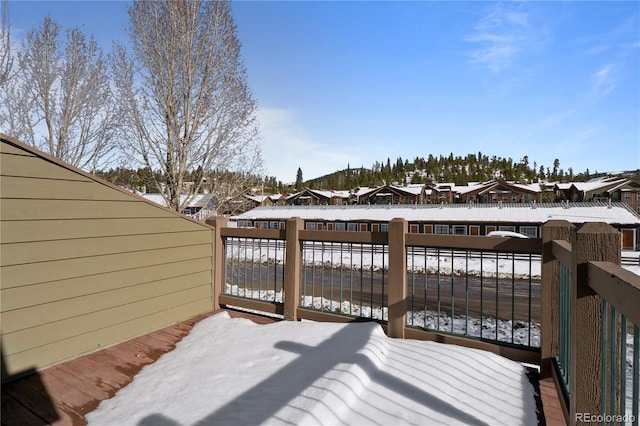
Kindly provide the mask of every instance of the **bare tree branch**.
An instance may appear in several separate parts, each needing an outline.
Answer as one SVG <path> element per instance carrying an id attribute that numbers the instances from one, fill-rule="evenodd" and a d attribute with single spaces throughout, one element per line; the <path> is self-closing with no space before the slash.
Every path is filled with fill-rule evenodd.
<path id="1" fill-rule="evenodd" d="M 11 82 L 6 94 L 12 101 L 12 111 L 5 113 L 9 133 L 42 150 L 75 166 L 92 171 L 106 163 L 114 148 L 113 141 L 117 124 L 108 74 L 108 67 L 102 52 L 93 37 L 89 39 L 77 28 L 66 31 L 66 38 L 61 37 L 61 27 L 48 16 L 41 25 L 28 33 L 17 56 L 20 72 Z"/>
<path id="2" fill-rule="evenodd" d="M 14 57 L 12 53 L 11 44 L 11 28 L 8 16 L 7 8 L 8 0 L 2 0 L 2 7 L 0 19 L 0 88 L 4 88 L 6 83 L 8 82 L 15 73 L 13 66 Z"/>
<path id="3" fill-rule="evenodd" d="M 260 154 L 255 138 L 257 133 L 256 106 L 248 87 L 245 68 L 240 57 L 240 45 L 228 2 L 212 1 L 166 1 L 134 1 L 129 10 L 131 25 L 129 32 L 132 50 L 130 55 L 123 46 L 115 46 L 112 61 L 115 83 L 125 128 L 124 137 L 137 158 L 147 167 L 154 169 L 160 168 L 166 181 L 158 184 L 169 206 L 178 211 L 203 189 L 205 172 L 216 170 L 246 172 L 260 164 Z M 185 177 L 190 171 L 204 170 L 187 190 L 183 190 Z M 187 197 L 179 198 L 183 191 L 187 191 Z"/>

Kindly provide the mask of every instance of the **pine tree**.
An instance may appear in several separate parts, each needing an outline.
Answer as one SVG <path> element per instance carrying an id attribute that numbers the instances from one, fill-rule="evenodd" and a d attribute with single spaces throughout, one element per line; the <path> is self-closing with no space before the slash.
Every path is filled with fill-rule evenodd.
<path id="1" fill-rule="evenodd" d="M 295 186 L 297 190 L 300 190 L 303 184 L 303 174 L 301 168 L 299 167 L 297 171 L 296 177 Z"/>

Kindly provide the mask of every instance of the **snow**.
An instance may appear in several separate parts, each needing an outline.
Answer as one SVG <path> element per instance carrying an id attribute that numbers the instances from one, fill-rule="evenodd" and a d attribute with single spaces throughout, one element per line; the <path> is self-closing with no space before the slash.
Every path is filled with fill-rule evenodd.
<path id="1" fill-rule="evenodd" d="M 449 333 L 456 335 L 466 336 L 533 347 L 540 347 L 540 325 L 533 320 L 530 325 L 527 321 L 498 319 L 486 316 L 481 319 L 470 316 L 457 315 L 452 318 L 448 313 L 429 310 L 407 311 L 407 326 Z M 303 295 L 299 306 L 321 311 L 371 319 L 388 321 L 388 307 L 374 308 L 368 306 L 363 306 L 347 301 L 341 302 L 322 297 Z M 226 284 L 224 293 L 256 300 L 272 301 L 278 303 L 283 303 L 283 292 L 270 290 L 252 290 L 233 285 Z M 261 312 L 234 307 L 254 313 L 261 313 Z M 274 314 L 273 317 L 282 318 L 282 315 Z"/>
<path id="2" fill-rule="evenodd" d="M 488 253 L 480 254 L 461 251 L 426 249 L 426 252 L 410 251 L 407 257 L 407 265 L 408 271 L 419 274 L 436 274 L 449 277 L 452 273 L 456 276 L 473 276 L 477 277 L 511 279 L 509 278 L 540 280 L 541 272 L 540 255 L 532 255 L 530 260 L 528 255 L 515 255 Z M 378 245 L 364 245 L 363 250 L 351 250 L 351 243 L 304 243 L 303 258 L 305 267 L 321 267 L 337 269 L 349 268 L 354 270 L 379 271 L 389 268 L 388 248 Z M 228 240 L 226 258 L 232 262 L 243 260 L 258 263 L 283 265 L 285 257 L 285 249 L 282 243 L 275 248 L 249 239 L 236 238 Z M 352 244 L 358 248 L 360 244 Z"/>
<path id="3" fill-rule="evenodd" d="M 496 223 L 512 223 L 543 224 L 549 220 L 566 220 L 575 224 L 590 222 L 600 222 L 619 225 L 640 225 L 640 218 L 623 203 L 582 203 L 558 204 L 537 203 L 531 204 L 505 204 L 500 205 L 496 204 L 476 204 L 472 205 L 458 204 L 441 205 L 433 204 L 399 205 L 286 206 L 270 206 L 258 207 L 231 218 L 235 220 L 283 220 L 293 217 L 299 217 L 305 220 L 340 221 L 389 221 L 394 218 L 402 217 L 408 221 L 427 222 Z"/>
<path id="4" fill-rule="evenodd" d="M 225 311 L 198 323 L 175 349 L 141 371 L 130 384 L 86 416 L 90 425 L 160 424 L 165 425 L 219 424 L 228 425 L 269 424 L 381 424 L 510 424 L 537 425 L 534 391 L 521 364 L 485 351 L 438 343 L 388 338 L 377 323 L 352 323 L 346 324 L 284 321 L 268 325 L 258 325 L 246 319 L 232 319 Z"/>

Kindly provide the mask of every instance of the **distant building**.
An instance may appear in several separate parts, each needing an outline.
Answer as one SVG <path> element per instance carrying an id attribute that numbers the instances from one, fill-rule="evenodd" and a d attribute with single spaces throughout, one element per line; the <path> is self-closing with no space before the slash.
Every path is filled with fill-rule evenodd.
<path id="1" fill-rule="evenodd" d="M 217 202 L 216 198 L 211 194 L 197 194 L 182 208 L 181 213 L 197 220 L 203 220 L 210 216 L 215 215 Z M 155 193 L 153 194 L 139 194 L 140 196 L 161 206 L 165 207 L 169 206 L 162 195 L 162 194 Z M 183 203 L 188 198 L 188 194 L 182 194 L 180 197 L 180 202 Z"/>
<path id="2" fill-rule="evenodd" d="M 541 226 L 551 219 L 566 220 L 578 226 L 588 222 L 602 222 L 610 224 L 622 233 L 622 248 L 633 250 L 640 249 L 640 217 L 636 214 L 624 203 L 514 203 L 499 203 L 493 204 L 448 204 L 381 205 L 303 206 L 259 207 L 231 218 L 240 227 L 251 227 L 275 229 L 283 229 L 287 218 L 300 217 L 305 221 L 305 229 L 330 231 L 334 230 L 383 232 L 387 231 L 389 220 L 399 217 L 406 219 L 409 224 L 409 232 L 416 233 L 451 234 L 460 235 L 486 235 L 492 231 L 508 231 L 521 233 L 534 238 L 541 238 Z"/>

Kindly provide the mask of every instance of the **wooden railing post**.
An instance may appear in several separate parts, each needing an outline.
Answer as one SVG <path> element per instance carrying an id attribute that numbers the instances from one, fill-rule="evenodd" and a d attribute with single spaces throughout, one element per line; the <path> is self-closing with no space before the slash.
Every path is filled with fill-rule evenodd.
<path id="1" fill-rule="evenodd" d="M 606 261 L 620 264 L 621 243 L 619 233 L 608 224 L 592 222 L 584 225 L 576 232 L 572 233 L 572 254 L 573 260 L 571 284 L 571 310 L 572 314 L 570 334 L 571 340 L 570 385 L 571 392 L 570 405 L 570 422 L 574 423 L 586 413 L 595 416 L 603 414 L 601 403 L 602 372 L 601 341 L 602 336 L 601 299 L 588 285 L 588 261 Z"/>
<path id="2" fill-rule="evenodd" d="M 388 243 L 389 245 L 389 283 L 388 306 L 388 337 L 405 338 L 405 331 L 407 311 L 406 305 L 407 287 L 406 235 L 408 230 L 408 225 L 406 219 L 394 218 L 389 223 Z"/>
<path id="3" fill-rule="evenodd" d="M 572 230 L 576 227 L 567 221 L 557 220 L 551 220 L 542 227 L 542 241 L 543 239 L 541 274 L 541 378 L 547 378 L 552 376 L 553 360 L 558 354 L 559 300 L 559 262 L 554 257 L 552 251 L 552 240 L 563 240 L 570 241 Z"/>
<path id="4" fill-rule="evenodd" d="M 225 243 L 221 235 L 221 229 L 228 226 L 228 219 L 224 217 L 214 217 L 206 220 L 206 223 L 216 228 L 214 232 L 212 268 L 212 280 L 211 289 L 212 309 L 215 310 L 220 308 L 218 296 L 223 289 L 225 284 L 225 261 L 224 257 Z"/>
<path id="5" fill-rule="evenodd" d="M 304 226 L 304 222 L 301 218 L 295 217 L 287 219 L 286 226 L 286 250 L 285 269 L 284 292 L 284 319 L 294 321 L 298 319 L 297 313 L 297 309 L 300 303 L 300 290 L 302 258 L 302 245 L 299 238 L 299 232 Z"/>

